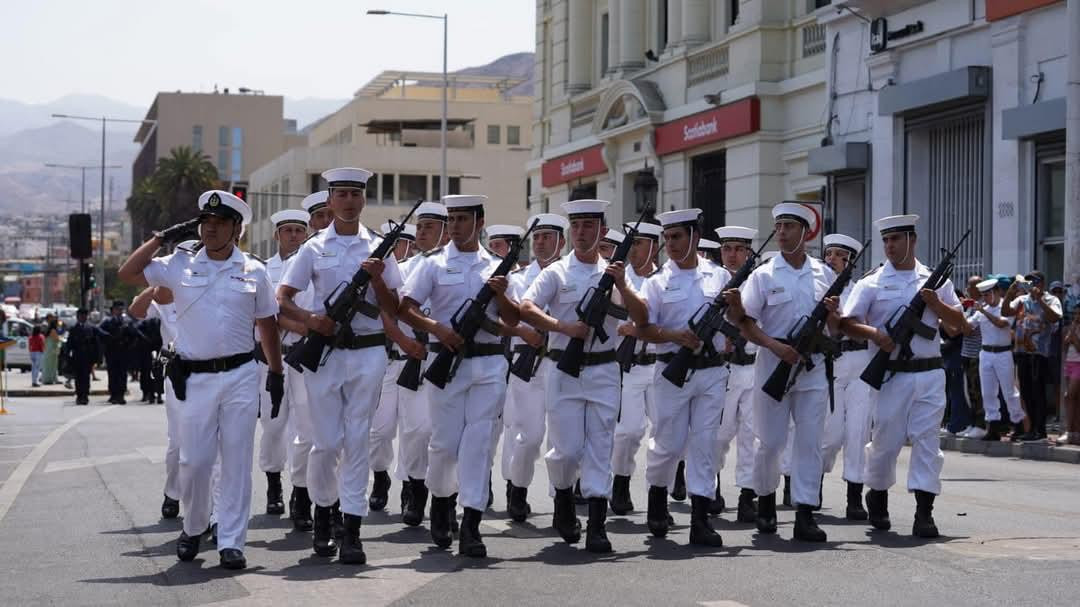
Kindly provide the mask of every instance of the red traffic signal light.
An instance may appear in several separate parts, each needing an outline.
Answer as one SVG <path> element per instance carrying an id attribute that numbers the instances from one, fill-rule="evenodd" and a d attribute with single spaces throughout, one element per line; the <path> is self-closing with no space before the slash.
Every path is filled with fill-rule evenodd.
<path id="1" fill-rule="evenodd" d="M 247 188 L 247 184 L 236 184 L 231 187 L 231 193 L 242 200 L 246 200 Z"/>

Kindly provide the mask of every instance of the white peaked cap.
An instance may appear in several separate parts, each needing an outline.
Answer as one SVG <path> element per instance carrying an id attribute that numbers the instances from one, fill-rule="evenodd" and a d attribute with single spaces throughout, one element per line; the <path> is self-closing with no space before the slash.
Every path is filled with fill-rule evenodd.
<path id="1" fill-rule="evenodd" d="M 798 202 L 781 202 L 774 206 L 772 210 L 772 215 L 775 220 L 794 217 L 800 219 L 806 223 L 810 231 L 816 230 L 816 220 L 814 212 L 808 207 Z"/>
<path id="2" fill-rule="evenodd" d="M 995 277 L 990 279 L 984 280 L 976 284 L 976 288 L 982 293 L 988 292 L 997 286 L 999 281 Z"/>
<path id="3" fill-rule="evenodd" d="M 484 229 L 489 239 L 510 238 L 522 238 L 526 230 L 518 226 L 499 224 L 487 226 Z"/>
<path id="4" fill-rule="evenodd" d="M 625 238 L 624 234 L 618 231 L 609 228 L 601 240 L 616 244 L 621 244 Z"/>
<path id="5" fill-rule="evenodd" d="M 823 237 L 824 250 L 834 247 L 839 247 L 850 251 L 853 255 L 857 255 L 862 249 L 862 243 L 851 237 L 841 234 L 830 234 Z"/>
<path id="6" fill-rule="evenodd" d="M 696 208 L 689 208 L 661 213 L 656 216 L 664 228 L 687 224 L 696 224 L 700 215 L 703 210 Z"/>
<path id="7" fill-rule="evenodd" d="M 526 226 L 532 226 L 535 221 L 539 221 L 535 229 L 536 231 L 543 230 L 557 230 L 565 233 L 569 228 L 569 223 L 567 219 L 560 215 L 552 213 L 540 213 L 529 217 L 526 222 Z"/>
<path id="8" fill-rule="evenodd" d="M 466 210 L 483 207 L 488 198 L 486 195 L 449 195 L 442 197 L 442 202 L 447 211 L 456 210 Z"/>
<path id="9" fill-rule="evenodd" d="M 246 225 L 250 223 L 252 215 L 250 206 L 244 201 L 231 193 L 220 190 L 209 190 L 200 195 L 198 202 L 198 207 L 201 213 L 214 213 L 222 207 L 226 207 L 231 209 L 241 216 L 242 220 L 242 225 Z"/>
<path id="10" fill-rule="evenodd" d="M 610 203 L 607 201 L 595 199 L 579 199 L 562 203 L 562 207 L 568 216 L 572 218 L 577 215 L 590 216 L 603 216 Z"/>
<path id="11" fill-rule="evenodd" d="M 429 202 L 422 202 L 417 208 L 415 212 L 415 216 L 417 220 L 424 219 L 435 219 L 443 221 L 447 221 L 448 215 L 446 206 L 438 202 Z"/>
<path id="12" fill-rule="evenodd" d="M 729 240 L 738 240 L 748 242 L 752 242 L 759 232 L 755 229 L 738 226 L 724 226 L 714 229 L 720 243 Z"/>
<path id="13" fill-rule="evenodd" d="M 879 219 L 874 222 L 875 227 L 879 230 L 882 235 L 899 232 L 913 232 L 919 219 L 918 215 L 911 214 L 907 215 L 902 215 L 890 216 Z"/>
<path id="14" fill-rule="evenodd" d="M 372 171 L 362 168 L 343 167 L 328 170 L 322 173 L 322 178 L 328 183 L 330 187 L 365 187 L 368 179 L 373 175 Z"/>
<path id="15" fill-rule="evenodd" d="M 717 250 L 721 247 L 720 243 L 704 238 L 699 238 L 698 249 L 706 251 Z"/>
<path id="16" fill-rule="evenodd" d="M 416 226 L 412 224 L 405 224 L 404 229 L 400 236 L 400 238 L 408 240 L 415 240 L 416 236 Z M 384 236 L 391 231 L 396 224 L 392 224 L 387 222 L 380 225 L 380 231 Z"/>
<path id="17" fill-rule="evenodd" d="M 328 201 L 329 192 L 327 190 L 323 190 L 308 195 L 303 200 L 301 204 L 304 210 L 310 213 L 326 205 Z"/>
<path id="18" fill-rule="evenodd" d="M 295 209 L 287 209 L 276 212 L 270 216 L 270 220 L 273 226 L 278 227 L 284 224 L 299 224 L 307 226 L 310 220 L 310 214 L 306 211 Z"/>
<path id="19" fill-rule="evenodd" d="M 638 233 L 637 238 L 644 238 L 646 237 L 654 239 L 658 239 L 663 233 L 663 227 L 659 225 L 652 223 L 641 222 L 637 227 Z"/>

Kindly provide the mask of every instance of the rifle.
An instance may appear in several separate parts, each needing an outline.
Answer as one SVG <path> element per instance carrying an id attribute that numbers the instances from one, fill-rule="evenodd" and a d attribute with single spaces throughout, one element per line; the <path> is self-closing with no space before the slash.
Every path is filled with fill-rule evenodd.
<path id="1" fill-rule="evenodd" d="M 633 361 L 636 356 L 637 338 L 630 336 L 625 336 L 616 350 L 616 359 L 619 364 L 620 368 L 623 373 L 629 373 L 633 366 Z"/>
<path id="2" fill-rule="evenodd" d="M 887 334 L 899 350 L 897 360 L 909 360 L 913 355 L 910 345 L 911 340 L 917 335 L 926 339 L 936 339 L 937 330 L 922 323 L 921 318 L 926 305 L 918 291 L 908 304 L 896 310 L 886 323 Z M 926 289 L 937 290 L 946 282 L 954 267 L 953 261 L 959 249 L 971 233 L 969 228 L 952 250 L 941 249 L 945 255 L 919 290 Z M 890 352 L 879 350 L 861 374 L 860 379 L 878 391 L 886 380 L 885 376 L 891 356 Z"/>
<path id="3" fill-rule="evenodd" d="M 579 320 L 589 326 L 592 331 L 592 342 L 598 340 L 602 343 L 606 343 L 609 337 L 603 326 L 606 316 L 610 315 L 619 320 L 625 320 L 629 317 L 626 309 L 611 303 L 611 299 L 615 278 L 605 273 L 598 281 L 597 285 L 588 289 L 576 306 L 576 312 Z M 571 338 L 558 361 L 557 369 L 573 377 L 579 377 L 585 348 L 585 340 L 580 338 Z M 641 222 L 652 209 L 647 205 L 633 226 L 625 225 L 626 231 L 624 239 L 616 248 L 608 265 L 625 261 L 636 237 Z"/>
<path id="4" fill-rule="evenodd" d="M 691 316 L 689 327 L 703 344 L 703 348 L 712 349 L 712 341 L 717 332 L 722 332 L 728 339 L 737 339 L 740 335 L 739 330 L 724 319 L 728 306 L 727 302 L 723 300 L 723 293 L 728 290 L 740 288 L 755 268 L 756 263 L 762 252 L 775 234 L 774 229 L 757 250 L 752 252 L 741 267 L 716 296 L 713 301 L 704 304 Z M 692 361 L 697 354 L 693 349 L 682 345 L 661 374 L 674 385 L 681 387 L 685 384 Z"/>
<path id="5" fill-rule="evenodd" d="M 371 277 L 366 270 L 360 267 L 348 283 L 342 281 L 324 301 L 327 316 L 335 322 L 335 334 L 329 337 L 310 329 L 305 336 L 296 343 L 284 360 L 288 364 L 299 372 L 306 368 L 314 372 L 326 359 L 339 341 L 348 338 L 352 333 L 350 324 L 358 311 L 371 318 L 377 318 L 380 314 L 378 308 L 366 302 L 365 298 Z M 405 228 L 406 223 L 422 202 L 418 200 L 402 221 L 395 224 L 372 253 L 370 257 L 384 259 L 393 249 L 397 240 Z"/>
<path id="6" fill-rule="evenodd" d="M 396 382 L 400 386 L 415 392 L 418 391 L 421 381 L 421 376 L 420 371 L 422 360 L 411 357 L 408 357 Z M 426 347 L 428 339 L 427 332 L 414 331 L 415 339 Z"/>
<path id="7" fill-rule="evenodd" d="M 451 322 L 453 330 L 462 337 L 465 343 L 455 352 L 445 347 L 438 352 L 434 360 L 424 372 L 423 377 L 442 390 L 453 376 L 455 370 L 463 358 L 466 347 L 471 344 L 477 332 L 482 329 L 494 334 L 496 330 L 488 318 L 485 311 L 496 293 L 485 283 L 476 296 L 463 302 L 452 316 Z M 516 269 L 522 247 L 528 240 L 529 235 L 539 223 L 539 219 L 535 219 L 521 239 L 514 241 L 507 254 L 490 277 L 506 276 L 511 270 Z"/>
<path id="8" fill-rule="evenodd" d="M 790 344 L 799 353 L 800 359 L 792 374 L 792 365 L 781 359 L 761 389 L 774 400 L 780 401 L 793 386 L 796 380 L 803 370 L 811 371 L 814 367 L 812 356 L 815 350 L 824 352 L 828 358 L 837 354 L 836 343 L 824 334 L 828 313 L 825 303 L 826 299 L 839 296 L 851 280 L 853 272 L 859 259 L 869 246 L 871 241 L 867 240 L 858 254 L 850 260 L 819 301 L 809 316 L 802 317 L 790 331 L 787 339 Z M 831 367 L 832 363 L 828 362 L 827 366 Z"/>
<path id="9" fill-rule="evenodd" d="M 538 348 L 534 348 L 525 343 L 525 347 L 510 367 L 510 372 L 524 381 L 529 382 L 535 373 L 538 367 L 538 363 L 541 359 L 547 348 L 547 337 L 546 333 L 541 333 L 544 339 L 544 343 Z"/>

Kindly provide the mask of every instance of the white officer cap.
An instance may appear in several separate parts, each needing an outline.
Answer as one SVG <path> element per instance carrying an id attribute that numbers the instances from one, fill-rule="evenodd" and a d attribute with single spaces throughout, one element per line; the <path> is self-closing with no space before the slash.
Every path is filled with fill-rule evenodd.
<path id="1" fill-rule="evenodd" d="M 685 225 L 695 227 L 698 225 L 698 219 L 703 210 L 696 208 L 685 209 L 665 212 L 657 215 L 657 218 L 665 229 L 667 228 Z"/>
<path id="2" fill-rule="evenodd" d="M 721 245 L 717 242 L 704 238 L 700 238 L 698 245 L 698 250 L 703 251 L 714 251 L 719 249 Z"/>
<path id="3" fill-rule="evenodd" d="M 775 205 L 772 210 L 773 220 L 795 220 L 804 224 L 809 232 L 816 229 L 816 220 L 815 215 L 810 208 L 798 202 L 782 202 Z"/>
<path id="4" fill-rule="evenodd" d="M 562 207 L 570 219 L 597 218 L 604 218 L 604 214 L 610 203 L 607 201 L 595 199 L 578 199 L 562 203 Z"/>
<path id="5" fill-rule="evenodd" d="M 611 244 L 618 245 L 622 243 L 625 237 L 622 233 L 612 229 L 608 229 L 606 233 L 601 240 Z"/>
<path id="6" fill-rule="evenodd" d="M 881 235 L 902 232 L 915 232 L 915 226 L 919 219 L 919 215 L 910 214 L 908 215 L 901 215 L 891 216 L 879 219 L 874 222 L 875 227 L 879 230 Z"/>
<path id="7" fill-rule="evenodd" d="M 405 240 L 415 241 L 416 237 L 416 226 L 412 224 L 405 224 L 404 230 L 402 232 L 399 237 Z M 391 231 L 396 224 L 392 224 L 387 222 L 380 225 L 380 230 L 381 234 L 385 235 Z"/>
<path id="8" fill-rule="evenodd" d="M 840 248 L 848 251 L 853 255 L 858 255 L 862 248 L 862 243 L 851 237 L 841 234 L 830 234 L 823 237 L 824 251 L 833 248 Z"/>
<path id="9" fill-rule="evenodd" d="M 982 293 L 988 292 L 994 288 L 998 286 L 999 279 L 995 278 L 984 280 L 976 284 L 976 288 Z"/>
<path id="10" fill-rule="evenodd" d="M 564 235 L 569 228 L 569 223 L 567 219 L 560 215 L 552 213 L 540 213 L 529 217 L 526 223 L 527 226 L 532 226 L 534 222 L 538 222 L 533 231 L 548 230 L 554 230 Z"/>
<path id="11" fill-rule="evenodd" d="M 496 224 L 494 225 L 486 226 L 485 229 L 488 239 L 509 239 L 513 238 L 520 239 L 524 236 L 525 230 L 521 227 L 510 225 Z"/>
<path id="12" fill-rule="evenodd" d="M 198 202 L 198 207 L 201 215 L 211 214 L 231 218 L 240 217 L 242 225 L 246 226 L 250 222 L 252 214 L 250 206 L 244 201 L 231 193 L 220 190 L 209 190 L 200 195 Z"/>
<path id="13" fill-rule="evenodd" d="M 442 202 L 448 212 L 455 211 L 482 210 L 485 202 L 487 201 L 488 197 L 484 195 L 447 195 L 442 198 Z"/>
<path id="14" fill-rule="evenodd" d="M 658 241 L 663 232 L 662 226 L 652 223 L 641 222 L 637 227 L 638 233 L 636 238 L 649 238 Z"/>
<path id="15" fill-rule="evenodd" d="M 306 227 L 310 220 L 310 216 L 308 212 L 296 209 L 286 209 L 276 212 L 270 216 L 270 220 L 275 229 L 287 224 L 298 224 Z"/>
<path id="16" fill-rule="evenodd" d="M 755 229 L 738 226 L 724 226 L 715 229 L 719 242 L 723 243 L 727 241 L 739 241 L 747 244 L 751 244 L 753 239 L 757 237 L 758 231 Z"/>
<path id="17" fill-rule="evenodd" d="M 328 201 L 329 192 L 327 190 L 323 190 L 308 195 L 303 200 L 301 204 L 304 210 L 310 214 L 326 206 Z"/>
<path id="18" fill-rule="evenodd" d="M 428 219 L 432 219 L 446 222 L 448 218 L 448 214 L 446 206 L 438 202 L 429 202 L 422 202 L 417 208 L 415 213 L 417 220 Z"/>
<path id="19" fill-rule="evenodd" d="M 365 189 L 367 180 L 373 175 L 372 171 L 360 168 L 344 167 L 327 170 L 322 173 L 322 177 L 328 184 L 329 188 L 346 188 Z"/>

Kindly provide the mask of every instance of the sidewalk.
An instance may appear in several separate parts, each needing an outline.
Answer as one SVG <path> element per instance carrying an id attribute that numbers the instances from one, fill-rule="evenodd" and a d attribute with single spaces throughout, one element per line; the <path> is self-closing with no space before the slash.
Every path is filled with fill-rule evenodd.
<path id="1" fill-rule="evenodd" d="M 66 389 L 61 377 L 61 383 L 36 387 L 31 386 L 31 373 L 8 369 L 4 378 L 8 396 L 13 397 L 62 397 L 69 396 L 74 397 L 74 389 Z M 97 373 L 98 381 L 91 380 L 90 396 L 108 395 L 107 384 L 107 372 L 100 369 Z"/>
<path id="2" fill-rule="evenodd" d="M 1080 446 L 1072 445 L 1054 445 L 1045 440 L 1035 442 L 1013 443 L 1005 441 L 996 442 L 961 438 L 953 436 L 944 435 L 939 439 L 942 451 L 956 451 L 984 455 L 992 457 L 1006 457 L 1029 460 L 1051 461 L 1074 464 L 1080 464 Z M 1052 435 L 1058 434 L 1052 431 Z"/>

